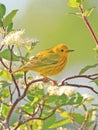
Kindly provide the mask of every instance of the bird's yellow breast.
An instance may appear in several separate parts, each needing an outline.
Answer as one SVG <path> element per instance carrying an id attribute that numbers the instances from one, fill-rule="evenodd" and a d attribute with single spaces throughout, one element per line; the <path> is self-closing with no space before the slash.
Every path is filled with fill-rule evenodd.
<path id="1" fill-rule="evenodd" d="M 63 58 L 60 60 L 58 60 L 58 63 L 53 65 L 53 64 L 49 66 L 45 66 L 45 70 L 43 66 L 43 68 L 39 68 L 39 71 L 37 68 L 37 72 L 38 70 L 40 74 L 46 76 L 50 76 L 55 75 L 59 73 L 63 70 L 66 65 L 67 61 L 67 58 Z"/>

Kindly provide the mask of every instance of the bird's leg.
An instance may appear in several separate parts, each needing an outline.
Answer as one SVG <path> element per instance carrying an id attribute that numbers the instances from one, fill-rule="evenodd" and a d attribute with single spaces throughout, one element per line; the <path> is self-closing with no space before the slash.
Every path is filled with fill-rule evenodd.
<path id="1" fill-rule="evenodd" d="M 43 82 L 50 82 L 53 86 L 58 85 L 56 80 L 54 80 L 48 77 L 44 76 L 44 78 Z"/>

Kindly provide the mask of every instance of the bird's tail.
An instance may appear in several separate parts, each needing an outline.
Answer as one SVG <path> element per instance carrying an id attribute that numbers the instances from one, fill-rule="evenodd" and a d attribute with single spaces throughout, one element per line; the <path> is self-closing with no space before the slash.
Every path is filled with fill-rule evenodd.
<path id="1" fill-rule="evenodd" d="M 14 74 L 20 72 L 22 72 L 22 69 L 20 68 L 16 70 L 9 73 Z"/>
<path id="2" fill-rule="evenodd" d="M 20 72 L 27 72 L 28 71 L 28 67 L 26 67 L 25 65 L 16 70 L 11 72 L 11 74 L 14 74 Z"/>

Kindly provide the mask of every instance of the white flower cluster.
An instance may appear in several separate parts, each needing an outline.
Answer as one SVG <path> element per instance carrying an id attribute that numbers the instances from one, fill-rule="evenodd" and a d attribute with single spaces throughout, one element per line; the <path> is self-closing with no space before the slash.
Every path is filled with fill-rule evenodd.
<path id="1" fill-rule="evenodd" d="M 61 87 L 55 86 L 49 86 L 47 90 L 47 91 L 49 94 L 50 95 L 55 95 L 62 96 L 60 95 L 64 94 L 68 96 L 70 96 L 74 94 L 75 92 L 75 88 L 70 86 L 59 86 Z"/>
<path id="2" fill-rule="evenodd" d="M 22 39 L 23 41 L 22 36 L 24 35 L 25 31 L 24 30 L 20 30 L 18 31 L 13 31 L 11 32 L 7 35 L 6 35 L 1 44 L 4 45 L 13 45 L 14 44 L 18 45 L 19 44 Z"/>
<path id="3" fill-rule="evenodd" d="M 37 82 L 33 84 L 34 86 L 32 87 L 35 87 L 36 89 L 36 87 L 40 89 L 44 89 L 44 85 L 42 81 L 41 82 Z M 38 75 L 39 76 L 35 76 L 34 79 L 35 80 L 42 78 L 42 76 Z"/>
<path id="4" fill-rule="evenodd" d="M 93 100 L 94 100 L 93 96 L 88 94 L 83 94 L 82 97 L 83 95 L 83 100 L 87 102 L 89 102 Z"/>
<path id="5" fill-rule="evenodd" d="M 1 44 L 4 45 L 10 45 L 23 46 L 30 44 L 34 42 L 34 43 L 39 41 L 35 39 L 23 39 L 23 36 L 25 32 L 25 30 L 19 30 L 17 31 L 13 31 L 11 32 L 7 35 L 6 35 Z"/>

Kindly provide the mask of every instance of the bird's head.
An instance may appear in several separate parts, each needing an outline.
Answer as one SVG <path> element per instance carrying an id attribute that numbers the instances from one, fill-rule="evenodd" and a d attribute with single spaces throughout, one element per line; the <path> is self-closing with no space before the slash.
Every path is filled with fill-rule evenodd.
<path id="1" fill-rule="evenodd" d="M 65 45 L 63 44 L 59 44 L 53 48 L 53 51 L 59 55 L 62 56 L 67 57 L 69 52 L 73 52 L 74 50 L 67 49 L 69 48 Z"/>

